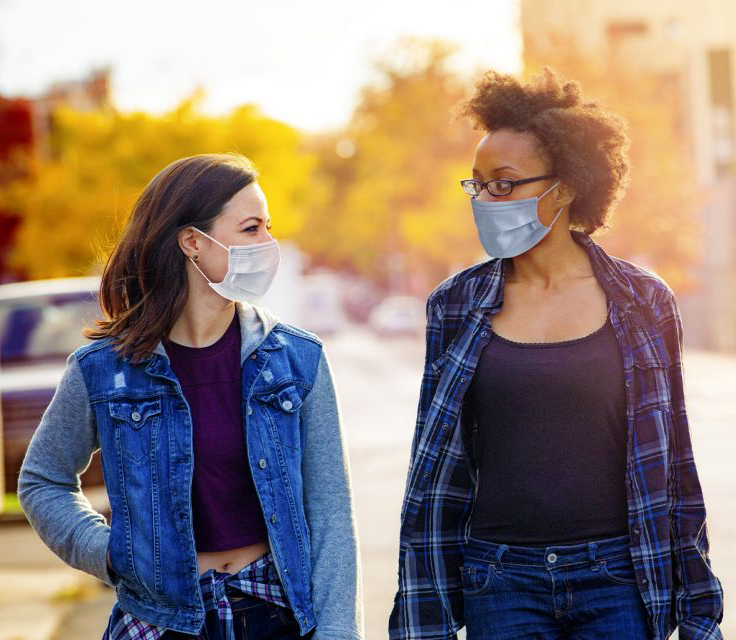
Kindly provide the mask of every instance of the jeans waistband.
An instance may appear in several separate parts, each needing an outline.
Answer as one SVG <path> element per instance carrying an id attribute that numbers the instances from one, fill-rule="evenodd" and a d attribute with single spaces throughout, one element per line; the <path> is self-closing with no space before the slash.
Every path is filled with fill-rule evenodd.
<path id="1" fill-rule="evenodd" d="M 465 558 L 492 563 L 499 562 L 506 564 L 526 565 L 550 568 L 588 562 L 588 563 L 629 553 L 629 535 L 597 540 L 569 545 L 556 544 L 545 547 L 535 547 L 515 546 L 469 538 L 464 546 L 463 551 Z"/>

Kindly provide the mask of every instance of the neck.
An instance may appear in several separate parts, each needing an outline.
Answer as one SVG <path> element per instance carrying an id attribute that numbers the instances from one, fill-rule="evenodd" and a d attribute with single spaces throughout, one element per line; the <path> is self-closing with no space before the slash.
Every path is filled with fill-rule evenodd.
<path id="1" fill-rule="evenodd" d="M 551 288 L 561 281 L 572 278 L 587 277 L 594 274 L 586 250 L 575 242 L 567 226 L 555 227 L 538 245 L 528 251 L 512 259 L 506 278 L 507 282 L 527 284 L 543 288 Z"/>
<path id="2" fill-rule="evenodd" d="M 188 267 L 189 285 L 189 293 L 186 306 L 172 327 L 169 337 L 171 341 L 190 347 L 205 347 L 214 343 L 224 334 L 231 322 L 236 311 L 235 303 L 224 298 L 211 289 L 202 276 L 192 268 Z"/>

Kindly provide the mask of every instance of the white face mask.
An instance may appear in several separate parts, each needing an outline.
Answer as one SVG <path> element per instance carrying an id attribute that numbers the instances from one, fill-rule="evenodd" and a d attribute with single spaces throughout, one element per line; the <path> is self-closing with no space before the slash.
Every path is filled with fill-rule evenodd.
<path id="1" fill-rule="evenodd" d="M 244 301 L 261 296 L 268 290 L 277 272 L 280 262 L 280 251 L 278 243 L 275 239 L 266 242 L 250 245 L 239 245 L 227 247 L 215 239 L 195 227 L 191 227 L 228 251 L 228 270 L 222 282 L 218 283 L 211 282 L 201 270 L 194 260 L 189 258 L 192 263 L 207 281 L 212 289 L 225 298 L 232 301 Z"/>

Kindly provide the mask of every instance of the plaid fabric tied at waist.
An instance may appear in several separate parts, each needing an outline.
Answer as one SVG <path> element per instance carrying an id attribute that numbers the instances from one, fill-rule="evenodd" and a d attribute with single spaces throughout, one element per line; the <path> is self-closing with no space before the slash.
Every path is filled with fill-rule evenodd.
<path id="1" fill-rule="evenodd" d="M 220 573 L 212 569 L 199 576 L 205 611 L 217 611 L 227 640 L 235 640 L 233 625 L 233 614 L 227 591 L 234 590 L 245 595 L 253 596 L 282 607 L 289 607 L 285 592 L 280 582 L 271 553 L 269 551 L 255 560 L 236 574 Z M 145 623 L 124 612 L 115 603 L 108 627 L 102 640 L 159 640 L 167 632 L 166 628 Z"/>

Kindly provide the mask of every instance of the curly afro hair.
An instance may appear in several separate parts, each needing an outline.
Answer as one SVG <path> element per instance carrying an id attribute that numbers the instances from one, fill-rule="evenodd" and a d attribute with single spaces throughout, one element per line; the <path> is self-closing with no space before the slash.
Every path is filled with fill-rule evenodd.
<path id="1" fill-rule="evenodd" d="M 473 96 L 459 106 L 459 115 L 469 117 L 476 127 L 488 132 L 503 129 L 530 133 L 536 138 L 540 150 L 549 162 L 549 170 L 574 189 L 576 196 L 570 206 L 570 225 L 589 234 L 606 225 L 606 220 L 625 191 L 629 171 L 628 144 L 625 120 L 601 107 L 598 103 L 584 101 L 579 83 L 565 80 L 545 66 L 542 74 L 534 78 L 528 83 L 522 83 L 512 75 L 489 71 L 478 82 Z"/>

